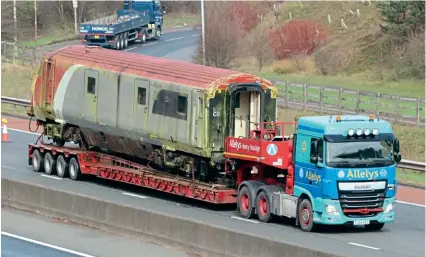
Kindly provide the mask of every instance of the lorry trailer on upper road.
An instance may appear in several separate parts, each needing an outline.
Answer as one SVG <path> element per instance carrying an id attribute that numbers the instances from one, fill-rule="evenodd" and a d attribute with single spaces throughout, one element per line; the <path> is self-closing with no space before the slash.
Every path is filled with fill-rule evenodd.
<path id="1" fill-rule="evenodd" d="M 159 1 L 147 0 L 143 1 L 137 0 L 125 0 L 123 9 L 117 10 L 115 15 L 101 18 L 80 24 L 80 34 L 83 38 L 81 43 L 91 46 L 99 46 L 119 50 L 127 48 L 130 42 L 136 42 L 143 43 L 147 40 L 154 39 L 158 40 L 161 36 L 162 32 L 163 18 L 163 10 Z"/>
<path id="2" fill-rule="evenodd" d="M 28 148 L 28 162 L 36 172 L 43 172 L 77 180 L 86 175 L 132 184 L 215 204 L 236 203 L 240 215 L 245 218 L 257 217 L 260 221 L 267 222 L 275 215 L 293 218 L 303 231 L 312 231 L 316 224 L 339 225 L 362 225 L 369 229 L 377 230 L 395 219 L 396 165 L 401 159 L 399 143 L 389 122 L 371 116 L 357 115 L 307 116 L 295 122 L 277 122 L 277 88 L 269 81 L 251 74 L 165 59 L 84 46 L 70 46 L 45 55 L 33 82 L 31 104 L 27 113 L 44 129 L 43 135 L 53 142 L 45 143 L 42 136 Z M 76 142 L 77 147 L 65 146 L 65 142 Z"/>

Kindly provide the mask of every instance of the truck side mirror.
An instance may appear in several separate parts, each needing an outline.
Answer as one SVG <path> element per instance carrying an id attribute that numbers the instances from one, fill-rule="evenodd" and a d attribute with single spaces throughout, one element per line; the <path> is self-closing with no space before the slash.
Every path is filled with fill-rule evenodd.
<path id="1" fill-rule="evenodd" d="M 398 139 L 396 138 L 394 141 L 393 147 L 394 155 L 394 159 L 396 162 L 400 162 L 402 158 L 400 152 L 400 143 Z"/>

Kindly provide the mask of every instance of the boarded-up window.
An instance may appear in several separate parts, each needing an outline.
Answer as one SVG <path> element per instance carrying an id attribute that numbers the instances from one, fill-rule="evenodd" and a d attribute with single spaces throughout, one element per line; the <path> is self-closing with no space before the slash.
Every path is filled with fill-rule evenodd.
<path id="1" fill-rule="evenodd" d="M 87 92 L 90 94 L 96 94 L 96 79 L 92 77 L 87 77 Z"/>
<path id="2" fill-rule="evenodd" d="M 201 118 L 203 117 L 204 109 L 203 103 L 203 99 L 204 98 L 200 97 L 198 99 L 198 117 Z"/>
<path id="3" fill-rule="evenodd" d="M 138 87 L 138 97 L 137 101 L 139 105 L 146 105 L 146 88 L 144 88 Z"/>

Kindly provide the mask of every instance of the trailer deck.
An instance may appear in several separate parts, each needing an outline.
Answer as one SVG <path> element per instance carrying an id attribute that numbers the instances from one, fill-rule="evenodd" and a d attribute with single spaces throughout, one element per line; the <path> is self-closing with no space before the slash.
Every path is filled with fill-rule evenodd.
<path id="1" fill-rule="evenodd" d="M 63 156 L 68 165 L 73 157 L 78 163 L 78 172 L 83 175 L 90 175 L 105 179 L 121 182 L 185 197 L 215 204 L 232 204 L 237 202 L 237 190 L 218 184 L 209 184 L 193 179 L 187 179 L 179 176 L 175 176 L 158 171 L 148 166 L 143 165 L 110 155 L 93 151 L 89 151 L 73 147 L 60 147 L 52 144 L 40 143 L 28 144 L 28 157 L 29 165 L 33 165 L 33 155 L 37 150 L 45 162 L 44 157 L 47 153 L 53 157 L 56 162 L 59 156 Z M 82 176 L 77 176 L 75 180 L 79 179 Z"/>

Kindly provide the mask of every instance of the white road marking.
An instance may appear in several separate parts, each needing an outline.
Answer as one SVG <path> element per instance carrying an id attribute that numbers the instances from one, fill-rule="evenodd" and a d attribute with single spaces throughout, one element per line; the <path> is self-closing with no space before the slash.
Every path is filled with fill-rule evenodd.
<path id="1" fill-rule="evenodd" d="M 153 42 L 151 43 L 144 44 L 141 46 L 147 46 L 151 45 L 158 44 L 158 42 Z"/>
<path id="2" fill-rule="evenodd" d="M 19 170 L 13 167 L 6 166 L 2 165 L 1 168 L 7 169 L 14 170 L 18 171 Z"/>
<path id="3" fill-rule="evenodd" d="M 231 216 L 231 218 L 240 220 L 253 223 L 259 223 L 259 222 L 255 220 L 251 220 L 235 216 Z"/>
<path id="4" fill-rule="evenodd" d="M 11 131 L 26 133 L 27 134 L 40 135 L 40 133 L 36 133 L 28 131 L 20 130 L 18 129 L 8 128 L 8 130 L 13 130 Z"/>
<path id="5" fill-rule="evenodd" d="M 351 245 L 352 245 L 366 248 L 379 251 L 382 249 L 370 246 L 359 244 L 351 242 L 347 243 Z"/>
<path id="6" fill-rule="evenodd" d="M 44 177 L 57 180 L 63 180 L 63 178 L 58 177 L 45 174 L 41 174 L 42 177 Z"/>
<path id="7" fill-rule="evenodd" d="M 2 230 L 1 234 L 6 236 L 14 238 L 25 241 L 36 244 L 51 248 L 57 250 L 69 253 L 80 256 L 85 257 L 95 257 L 95 256 L 79 252 L 65 248 L 50 244 L 27 238 L 13 234 L 7 232 L 3 232 Z"/>
<path id="8" fill-rule="evenodd" d="M 130 51 L 136 49 L 138 47 L 131 47 L 133 48 L 129 48 L 122 51 Z"/>
<path id="9" fill-rule="evenodd" d="M 144 199 L 148 198 L 148 197 L 140 195 L 129 193 L 125 192 L 121 193 L 128 196 L 136 197 L 139 198 Z"/>
<path id="10" fill-rule="evenodd" d="M 183 39 L 183 37 L 177 37 L 179 38 L 175 38 L 164 40 L 167 42 L 168 41 L 172 41 L 176 40 Z"/>
<path id="11" fill-rule="evenodd" d="M 202 35 L 200 34 L 196 34 L 191 36 L 193 36 L 194 37 Z"/>
<path id="12" fill-rule="evenodd" d="M 402 201 L 396 200 L 397 203 L 410 205 L 414 206 L 421 207 L 425 208 L 426 206 L 424 205 L 413 203 Z"/>

